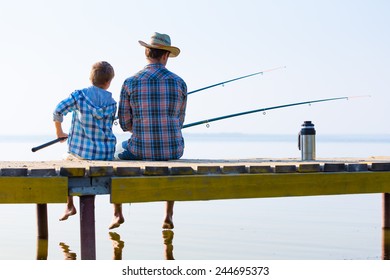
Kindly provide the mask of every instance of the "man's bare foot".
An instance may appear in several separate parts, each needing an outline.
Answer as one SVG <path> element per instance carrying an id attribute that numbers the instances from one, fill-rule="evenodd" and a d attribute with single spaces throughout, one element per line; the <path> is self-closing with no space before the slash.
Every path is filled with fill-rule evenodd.
<path id="1" fill-rule="evenodd" d="M 125 221 L 123 217 L 114 217 L 114 218 L 110 226 L 109 225 L 109 229 L 113 229 L 119 227 L 120 225 L 124 223 L 124 221 Z"/>
<path id="2" fill-rule="evenodd" d="M 163 223 L 163 224 L 162 228 L 165 229 L 173 229 L 174 227 L 173 220 L 172 222 L 172 217 L 166 217 Z"/>
<path id="3" fill-rule="evenodd" d="M 66 209 L 65 213 L 64 214 L 59 220 L 62 221 L 66 220 L 71 216 L 76 214 L 77 212 L 75 208 L 73 206 L 72 208 Z"/>

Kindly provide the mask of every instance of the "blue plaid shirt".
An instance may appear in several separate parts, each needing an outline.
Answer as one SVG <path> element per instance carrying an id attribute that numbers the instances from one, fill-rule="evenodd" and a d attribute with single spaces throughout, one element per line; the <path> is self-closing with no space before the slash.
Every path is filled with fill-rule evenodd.
<path id="1" fill-rule="evenodd" d="M 72 122 L 69 134 L 68 143 L 69 152 L 89 160 L 113 160 L 115 151 L 116 138 L 112 131 L 112 127 L 117 108 L 116 102 L 112 97 L 112 93 L 95 86 L 74 91 L 69 97 L 58 104 L 53 114 L 53 120 L 63 122 L 63 116 L 70 112 L 73 112 L 72 118 Z"/>
<path id="2" fill-rule="evenodd" d="M 121 91 L 118 114 L 121 127 L 124 131 L 128 131 L 133 132 L 128 142 L 128 150 L 137 157 L 144 160 L 163 160 L 178 159 L 183 155 L 184 149 L 184 140 L 182 136 L 181 129 L 184 122 L 187 99 L 187 87 L 183 79 L 168 70 L 164 65 L 158 63 L 156 64 L 150 64 L 133 76 L 125 80 Z"/>

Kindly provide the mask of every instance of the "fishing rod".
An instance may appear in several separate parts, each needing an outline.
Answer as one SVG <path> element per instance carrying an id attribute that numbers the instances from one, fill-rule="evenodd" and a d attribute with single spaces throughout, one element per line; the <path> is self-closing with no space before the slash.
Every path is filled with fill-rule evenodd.
<path id="1" fill-rule="evenodd" d="M 338 100 L 345 99 L 349 100 L 347 99 L 362 97 L 369 97 L 367 96 L 348 96 L 344 97 L 339 97 L 324 99 L 307 101 L 282 105 L 264 108 L 257 109 L 243 112 L 232 114 L 214 118 L 204 120 L 184 125 L 183 126 L 182 128 L 186 128 L 203 124 L 206 124 L 208 128 L 210 122 L 231 118 L 248 114 L 250 114 L 258 112 L 263 112 L 263 114 L 270 110 L 301 105 L 308 104 L 323 102 Z"/>
<path id="2" fill-rule="evenodd" d="M 58 138 L 54 140 L 48 142 L 36 147 L 31 148 L 32 152 L 35 152 L 39 150 L 54 144 L 61 141 L 65 140 L 69 137 L 61 137 L 59 138 Z"/>
<path id="3" fill-rule="evenodd" d="M 188 92 L 187 95 L 188 95 L 201 91 L 212 88 L 217 86 L 222 85 L 235 81 L 253 76 L 261 74 L 261 75 L 265 73 L 275 71 L 281 69 L 286 68 L 286 66 L 281 66 L 279 67 L 273 68 L 254 73 L 236 78 L 222 82 L 221 82 L 211 85 L 192 91 Z M 114 120 L 118 120 L 119 118 L 117 115 Z"/>
<path id="4" fill-rule="evenodd" d="M 210 122 L 226 119 L 253 113 L 259 112 L 263 112 L 263 114 L 270 110 L 301 105 L 308 104 L 323 102 L 338 100 L 344 99 L 348 100 L 353 98 L 370 97 L 370 95 L 364 95 L 362 96 L 353 96 L 339 97 L 324 99 L 307 101 L 295 103 L 286 104 L 277 106 L 263 108 L 242 112 L 223 116 L 204 120 L 184 125 L 183 125 L 182 129 L 203 124 L 209 125 Z M 46 147 L 54 144 L 63 140 L 67 139 L 67 137 L 61 137 L 36 147 L 32 148 L 32 152 L 35 152 Z"/>
<path id="5" fill-rule="evenodd" d="M 267 72 L 270 72 L 285 68 L 287 67 L 285 66 L 280 66 L 282 67 L 278 67 L 262 71 L 254 73 L 236 78 L 222 82 L 217 83 L 212 85 L 201 88 L 187 93 L 188 95 L 193 93 L 205 90 L 211 88 L 221 85 L 222 85 L 235 81 L 253 76 L 261 74 L 261 75 Z"/>

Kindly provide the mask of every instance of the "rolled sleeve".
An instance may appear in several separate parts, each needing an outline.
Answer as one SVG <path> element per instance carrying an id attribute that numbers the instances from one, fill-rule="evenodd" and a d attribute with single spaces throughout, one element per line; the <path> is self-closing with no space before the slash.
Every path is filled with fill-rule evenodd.
<path id="1" fill-rule="evenodd" d="M 78 93 L 76 92 L 75 92 L 70 95 L 70 96 L 59 103 L 56 107 L 53 113 L 53 121 L 63 122 L 63 116 L 72 111 L 76 108 L 77 104 L 76 98 L 74 95 Z"/>
<path id="2" fill-rule="evenodd" d="M 121 91 L 118 112 L 119 122 L 121 127 L 123 131 L 132 131 L 132 116 L 130 102 L 129 98 L 128 89 L 126 85 L 124 84 Z"/>

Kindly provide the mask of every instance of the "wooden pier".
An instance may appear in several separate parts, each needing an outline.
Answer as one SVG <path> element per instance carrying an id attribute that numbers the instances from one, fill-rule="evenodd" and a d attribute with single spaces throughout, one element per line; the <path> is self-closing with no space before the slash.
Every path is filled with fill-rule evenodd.
<path id="1" fill-rule="evenodd" d="M 382 226 L 386 237 L 390 227 L 390 157 L 374 157 L 367 159 L 322 159 L 308 162 L 295 159 L 259 159 L 237 160 L 180 160 L 165 162 L 131 161 L 56 161 L 34 162 L 0 162 L 0 203 L 31 203 L 37 205 L 37 218 L 38 240 L 48 239 L 47 203 L 66 203 L 67 195 L 80 196 L 80 219 L 81 259 L 96 259 L 94 202 L 96 195 L 109 194 L 111 203 L 128 203 L 162 201 L 183 201 L 229 199 L 330 195 L 383 193 L 383 217 Z M 389 238 L 383 238 L 383 256 L 389 256 Z"/>

